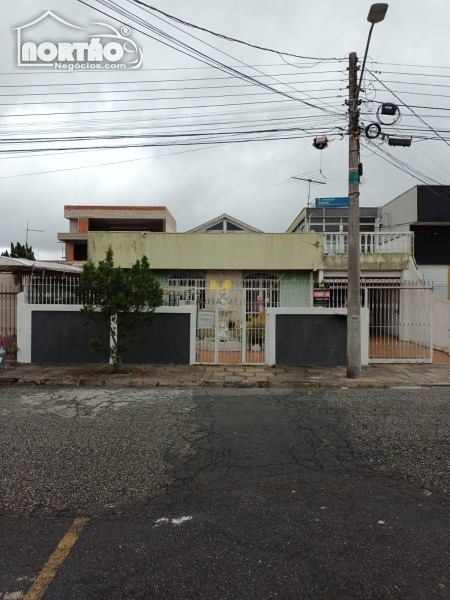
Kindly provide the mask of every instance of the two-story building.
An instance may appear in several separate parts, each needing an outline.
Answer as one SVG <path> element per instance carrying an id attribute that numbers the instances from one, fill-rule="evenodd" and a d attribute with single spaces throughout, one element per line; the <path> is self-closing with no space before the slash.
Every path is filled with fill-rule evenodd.
<path id="1" fill-rule="evenodd" d="M 413 255 L 418 269 L 425 281 L 430 283 L 434 286 L 435 294 L 443 298 L 449 298 L 450 248 L 450 186 L 439 186 L 417 185 L 395 198 L 378 209 L 378 225 L 377 229 L 381 232 L 401 232 L 410 233 L 414 236 Z"/>

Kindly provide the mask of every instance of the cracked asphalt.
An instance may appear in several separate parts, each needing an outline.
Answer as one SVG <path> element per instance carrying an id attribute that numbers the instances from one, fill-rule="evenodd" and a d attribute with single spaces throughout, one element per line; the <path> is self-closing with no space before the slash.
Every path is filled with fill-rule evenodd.
<path id="1" fill-rule="evenodd" d="M 14 387 L 0 390 L 0 457 L 1 471 L 0 599 L 22 599 L 76 516 L 90 516 L 90 520 L 45 593 L 44 600 L 85 599 L 270 599 L 379 599 L 391 598 L 418 599 L 450 598 L 450 496 L 449 491 L 450 389 L 301 391 L 257 390 L 177 391 L 139 390 L 31 389 Z"/>

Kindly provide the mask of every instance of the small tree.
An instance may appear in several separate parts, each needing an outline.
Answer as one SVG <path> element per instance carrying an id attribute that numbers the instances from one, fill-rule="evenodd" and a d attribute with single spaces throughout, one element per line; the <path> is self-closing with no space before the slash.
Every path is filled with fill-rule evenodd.
<path id="1" fill-rule="evenodd" d="M 12 242 L 10 245 L 10 252 L 6 250 L 0 254 L 3 256 L 14 258 L 22 258 L 32 260 L 36 260 L 32 247 L 27 245 L 28 244 L 23 245 L 18 242 L 14 245 Z"/>
<path id="2" fill-rule="evenodd" d="M 147 257 L 143 256 L 141 260 L 137 260 L 129 270 L 114 266 L 113 248 L 109 247 L 106 253 L 106 258 L 96 266 L 91 262 L 86 263 L 80 276 L 80 282 L 76 289 L 76 293 L 80 295 L 83 301 L 82 315 L 95 322 L 106 324 L 111 337 L 111 344 L 109 339 L 104 341 L 99 338 L 89 340 L 91 352 L 108 356 L 112 360 L 114 367 L 114 372 L 119 372 L 124 352 L 131 346 L 148 342 L 145 338 L 138 339 L 138 328 L 153 321 L 156 307 L 162 304 L 163 290 L 151 271 Z"/>

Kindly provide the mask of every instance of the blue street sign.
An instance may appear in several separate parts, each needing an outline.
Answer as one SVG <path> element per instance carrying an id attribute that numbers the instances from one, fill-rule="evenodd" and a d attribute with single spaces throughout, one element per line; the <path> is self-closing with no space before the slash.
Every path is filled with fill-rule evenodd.
<path id="1" fill-rule="evenodd" d="M 315 198 L 315 208 L 322 207 L 349 207 L 349 197 L 331 197 L 329 198 Z"/>

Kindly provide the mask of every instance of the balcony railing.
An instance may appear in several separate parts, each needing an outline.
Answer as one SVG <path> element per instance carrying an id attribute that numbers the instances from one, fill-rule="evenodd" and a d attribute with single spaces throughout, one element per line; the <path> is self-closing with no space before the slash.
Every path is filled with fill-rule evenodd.
<path id="1" fill-rule="evenodd" d="M 411 254 L 412 249 L 411 244 L 411 233 L 362 233 L 360 236 L 360 253 L 402 253 Z M 324 254 L 348 254 L 348 233 L 328 233 L 324 235 Z"/>

